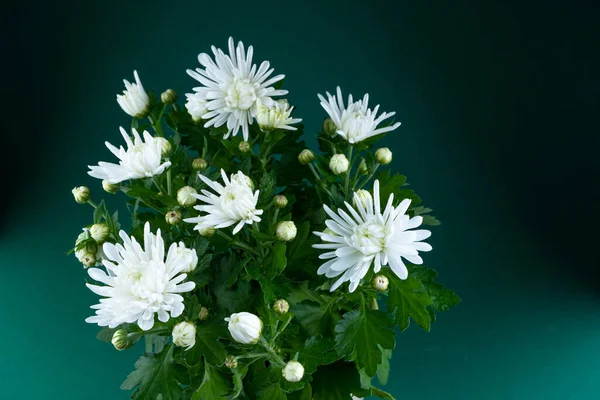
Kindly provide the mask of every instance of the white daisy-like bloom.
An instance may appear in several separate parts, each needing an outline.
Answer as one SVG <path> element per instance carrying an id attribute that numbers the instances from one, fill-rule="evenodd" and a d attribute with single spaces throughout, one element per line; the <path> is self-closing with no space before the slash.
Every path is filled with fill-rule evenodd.
<path id="1" fill-rule="evenodd" d="M 199 211 L 205 212 L 207 214 L 196 217 L 183 219 L 186 222 L 198 224 L 193 229 L 201 231 L 208 228 L 223 228 L 235 225 L 233 229 L 233 234 L 239 232 L 245 224 L 250 224 L 261 221 L 260 217 L 264 210 L 256 209 L 259 193 L 257 189 L 254 193 L 250 185 L 252 181 L 240 171 L 228 178 L 224 170 L 220 170 L 224 184 L 223 185 L 200 174 L 199 175 L 203 182 L 209 186 L 216 194 L 204 189 L 198 194 L 191 195 L 207 204 L 197 205 L 194 208 Z"/>
<path id="2" fill-rule="evenodd" d="M 143 139 L 139 136 L 137 130 L 133 129 L 134 140 L 132 140 L 124 129 L 120 126 L 120 131 L 127 145 L 127 150 L 122 147 L 117 148 L 108 142 L 104 142 L 106 146 L 115 156 L 119 158 L 119 164 L 103 162 L 99 162 L 97 166 L 89 166 L 90 170 L 88 174 L 93 177 L 104 180 L 111 184 L 116 184 L 126 180 L 144 178 L 162 174 L 164 170 L 172 164 L 168 161 L 161 164 L 161 155 L 163 148 L 162 141 L 157 140 L 146 131 L 143 132 Z"/>
<path id="3" fill-rule="evenodd" d="M 122 95 L 117 95 L 117 102 L 124 111 L 131 116 L 137 118 L 142 118 L 148 114 L 150 102 L 149 97 L 143 87 L 136 70 L 134 72 L 135 83 L 131 83 L 125 79 L 124 82 L 126 90 L 124 90 Z"/>
<path id="4" fill-rule="evenodd" d="M 297 130 L 297 128 L 292 126 L 291 125 L 301 122 L 303 119 L 296 118 L 292 118 L 291 114 L 294 108 L 290 106 L 287 100 L 283 99 L 274 102 L 272 106 L 268 107 L 264 105 L 259 101 L 257 103 L 257 112 L 256 119 L 262 131 L 271 131 L 275 129 L 293 130 Z"/>
<path id="5" fill-rule="evenodd" d="M 394 130 L 400 126 L 400 121 L 390 126 L 378 128 L 378 125 L 387 119 L 395 115 L 395 112 L 384 112 L 378 117 L 376 116 L 380 106 L 378 105 L 373 109 L 368 108 L 369 95 L 365 94 L 362 100 L 354 102 L 352 95 L 348 96 L 347 108 L 344 103 L 340 87 L 337 87 L 337 95 L 332 95 L 326 91 L 327 99 L 318 94 L 321 106 L 322 106 L 336 125 L 337 133 L 352 144 L 362 141 L 370 137 Z"/>
<path id="6" fill-rule="evenodd" d="M 195 101 L 205 100 L 208 112 L 201 116 L 206 120 L 205 127 L 219 127 L 226 124 L 228 131 L 223 137 L 236 136 L 241 128 L 245 142 L 249 137 L 249 127 L 252 123 L 257 112 L 257 101 L 268 107 L 272 107 L 274 102 L 273 97 L 287 94 L 287 90 L 276 90 L 271 85 L 283 79 L 284 75 L 270 77 L 274 70 L 268 61 L 263 61 L 258 68 L 252 63 L 253 47 L 249 46 L 246 52 L 242 41 L 235 48 L 233 37 L 228 40 L 229 54 L 225 54 L 222 50 L 212 46 L 214 58 L 203 52 L 197 57 L 202 67 L 186 71 L 190 76 L 198 81 L 203 85 L 193 89 L 196 93 Z"/>
<path id="7" fill-rule="evenodd" d="M 372 265 L 375 273 L 379 272 L 383 266 L 389 265 L 392 271 L 401 279 L 408 278 L 408 271 L 401 258 L 415 264 L 422 264 L 423 260 L 419 255 L 419 251 L 429 251 L 433 248 L 429 244 L 421 241 L 432 235 L 428 229 L 413 230 L 421 225 L 423 219 L 420 215 L 410 218 L 406 213 L 411 201 L 405 198 L 397 207 L 393 207 L 393 193 L 389 197 L 383 213 L 380 206 L 379 183 L 376 179 L 373 189 L 373 198 L 360 199 L 358 193 L 354 194 L 355 209 L 348 202 L 344 202 L 349 214 L 341 208 L 336 213 L 324 204 L 324 209 L 329 217 L 325 222 L 330 231 L 314 232 L 326 243 L 313 245 L 314 248 L 329 250 L 318 257 L 327 260 L 318 270 L 318 274 L 331 278 L 342 275 L 329 289 L 333 291 L 346 281 L 350 282 L 349 291 L 353 292 Z M 362 205 L 365 200 L 366 207 Z"/>
<path id="8" fill-rule="evenodd" d="M 98 304 L 91 307 L 96 310 L 96 315 L 87 318 L 86 322 L 114 328 L 123 323 L 137 323 L 142 330 L 148 330 L 153 327 L 156 313 L 160 322 L 167 322 L 170 317 L 177 318 L 184 309 L 183 298 L 179 293 L 189 292 L 195 288 L 195 282 L 183 282 L 187 276 L 183 271 L 189 266 L 192 256 L 182 257 L 176 252 L 177 244 L 173 243 L 169 248 L 165 259 L 165 245 L 159 229 L 156 234 L 152 234 L 148 221 L 144 228 L 144 246 L 143 250 L 134 237 L 129 237 L 125 231 L 119 231 L 124 244 L 105 243 L 103 248 L 106 258 L 103 262 L 106 271 L 98 268 L 88 268 L 89 277 L 105 285 L 85 284 L 89 289 L 103 297 Z"/>

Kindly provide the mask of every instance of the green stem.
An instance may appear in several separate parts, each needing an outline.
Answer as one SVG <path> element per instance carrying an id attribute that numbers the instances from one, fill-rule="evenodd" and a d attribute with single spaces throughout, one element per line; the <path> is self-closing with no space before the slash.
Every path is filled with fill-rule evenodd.
<path id="1" fill-rule="evenodd" d="M 263 345 L 272 358 L 276 363 L 280 364 L 281 367 L 284 367 L 286 364 L 283 360 L 267 342 L 261 335 L 260 340 L 261 344 Z"/>
<path id="2" fill-rule="evenodd" d="M 140 332 L 134 332 L 128 333 L 128 337 L 136 336 L 140 336 L 157 333 L 164 333 L 168 332 L 168 329 L 166 328 L 157 328 L 157 329 Z"/>
<path id="3" fill-rule="evenodd" d="M 378 305 L 377 298 L 372 298 L 371 304 L 370 308 L 373 310 L 377 310 L 379 309 Z"/>
<path id="4" fill-rule="evenodd" d="M 356 191 L 362 188 L 365 184 L 369 182 L 369 181 L 375 174 L 380 164 L 378 163 L 376 163 L 374 168 L 371 174 L 367 177 L 365 181 L 363 181 L 356 189 L 352 189 Z"/>
<path id="5" fill-rule="evenodd" d="M 163 192 L 163 191 L 159 184 L 158 179 L 158 178 L 154 176 L 153 178 L 152 176 L 152 181 L 159 191 L 159 192 Z"/>
<path id="6" fill-rule="evenodd" d="M 270 353 L 266 352 L 262 352 L 264 353 L 259 353 L 251 354 L 236 356 L 236 359 L 253 358 L 267 357 L 270 356 Z"/>
<path id="7" fill-rule="evenodd" d="M 292 316 L 290 314 L 287 320 L 272 338 L 271 343 L 274 343 L 278 336 L 284 331 L 291 321 L 292 320 Z"/>
<path id="8" fill-rule="evenodd" d="M 321 179 L 315 169 L 311 162 L 308 165 L 311 171 L 315 177 L 317 181 L 320 181 Z"/>
<path id="9" fill-rule="evenodd" d="M 345 189 L 346 197 L 348 197 L 349 191 L 349 182 L 350 176 L 352 169 L 353 163 L 352 161 L 353 145 L 350 145 L 349 148 L 347 157 L 350 164 L 348 171 L 346 171 L 345 184 Z"/>
<path id="10" fill-rule="evenodd" d="M 91 199 L 86 202 L 92 206 L 92 207 L 96 209 L 98 206 L 99 205 L 95 204 Z"/>
<path id="11" fill-rule="evenodd" d="M 216 228 L 216 233 L 220 236 L 227 240 L 232 244 L 237 246 L 255 255 L 260 256 L 258 252 L 248 245 L 231 237 L 220 230 Z"/>
<path id="12" fill-rule="evenodd" d="M 169 196 L 173 195 L 172 194 L 172 172 L 170 166 L 167 172 L 167 191 Z"/>

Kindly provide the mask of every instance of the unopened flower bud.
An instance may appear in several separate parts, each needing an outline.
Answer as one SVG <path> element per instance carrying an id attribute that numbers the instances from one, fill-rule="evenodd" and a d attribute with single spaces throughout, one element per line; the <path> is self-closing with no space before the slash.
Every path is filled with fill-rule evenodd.
<path id="1" fill-rule="evenodd" d="M 197 158 L 192 161 L 192 168 L 199 171 L 199 170 L 203 170 L 207 168 L 208 164 L 204 159 L 200 158 Z"/>
<path id="2" fill-rule="evenodd" d="M 287 242 L 292 240 L 296 237 L 297 229 L 293 221 L 283 221 L 278 224 L 276 231 L 276 236 L 279 240 Z"/>
<path id="3" fill-rule="evenodd" d="M 390 148 L 380 148 L 376 150 L 375 155 L 375 160 L 380 164 L 385 165 L 389 164 L 392 160 L 392 152 L 388 149 Z"/>
<path id="4" fill-rule="evenodd" d="M 80 186 L 72 189 L 72 193 L 74 197 L 76 202 L 80 204 L 83 204 L 88 202 L 90 198 L 90 191 L 88 187 L 84 186 Z"/>
<path id="5" fill-rule="evenodd" d="M 358 170 L 360 174 L 366 175 L 368 172 L 368 168 L 366 162 L 364 158 L 362 158 L 358 166 Z"/>
<path id="6" fill-rule="evenodd" d="M 187 206 L 191 206 L 195 204 L 197 199 L 193 196 L 197 194 L 197 192 L 195 189 L 189 186 L 185 186 L 178 190 L 177 195 L 177 200 L 180 205 L 185 207 Z"/>
<path id="7" fill-rule="evenodd" d="M 369 204 L 373 205 L 373 198 L 370 192 L 366 190 L 362 189 L 361 189 L 356 192 L 356 196 L 354 196 L 353 201 L 356 206 L 358 200 L 365 210 L 369 209 Z"/>
<path id="8" fill-rule="evenodd" d="M 209 315 L 209 310 L 205 307 L 201 307 L 201 308 L 198 314 L 198 317 L 200 321 L 204 321 L 208 319 Z"/>
<path id="9" fill-rule="evenodd" d="M 237 358 L 233 355 L 229 354 L 231 355 L 227 355 L 225 362 L 225 366 L 230 369 L 234 369 L 237 368 L 238 364 Z"/>
<path id="10" fill-rule="evenodd" d="M 236 174 L 231 175 L 231 182 L 234 182 L 241 185 L 245 185 L 249 187 L 253 191 L 255 187 L 254 183 L 251 178 L 247 176 L 240 171 Z"/>
<path id="11" fill-rule="evenodd" d="M 327 118 L 323 123 L 322 130 L 326 135 L 332 136 L 336 135 L 337 131 L 337 127 L 334 122 L 331 118 Z"/>
<path id="12" fill-rule="evenodd" d="M 251 149 L 250 143 L 246 141 L 241 141 L 238 146 L 239 150 L 243 153 L 246 153 L 250 151 Z"/>
<path id="13" fill-rule="evenodd" d="M 290 382 L 299 382 L 302 378 L 304 374 L 304 367 L 298 362 L 294 360 L 290 360 L 285 366 L 282 371 L 282 374 L 285 379 Z"/>
<path id="14" fill-rule="evenodd" d="M 311 163 L 315 158 L 315 157 L 314 153 L 310 150 L 309 149 L 305 149 L 299 154 L 298 159 L 301 165 L 307 165 Z"/>
<path id="15" fill-rule="evenodd" d="M 82 263 L 86 268 L 91 267 L 96 265 L 96 260 L 97 262 L 95 255 L 92 253 L 86 253 L 81 257 L 81 261 Z"/>
<path id="16" fill-rule="evenodd" d="M 244 344 L 255 344 L 260 338 L 263 325 L 261 320 L 256 315 L 246 312 L 232 314 L 232 315 L 224 320 L 228 322 L 228 328 L 231 335 L 236 342 Z"/>
<path id="17" fill-rule="evenodd" d="M 150 109 L 150 101 L 149 97 L 144 89 L 136 70 L 134 72 L 135 83 L 131 83 L 126 80 L 124 80 L 126 90 L 124 91 L 122 95 L 117 95 L 117 101 L 120 106 L 126 113 L 135 118 L 142 118 L 148 116 Z"/>
<path id="18" fill-rule="evenodd" d="M 331 157 L 329 164 L 329 167 L 332 172 L 337 175 L 347 172 L 349 167 L 349 162 L 344 154 L 336 154 Z"/>
<path id="19" fill-rule="evenodd" d="M 161 152 L 161 156 L 164 157 L 168 156 L 171 153 L 172 147 L 171 143 L 166 139 L 163 137 L 155 137 L 155 141 L 160 145 Z"/>
<path id="20" fill-rule="evenodd" d="M 374 277 L 372 282 L 372 286 L 375 290 L 379 291 L 383 291 L 387 290 L 389 283 L 388 279 L 386 276 L 382 275 L 379 274 Z"/>
<path id="21" fill-rule="evenodd" d="M 172 104 L 176 102 L 177 100 L 177 94 L 174 90 L 170 89 L 165 90 L 161 95 L 161 101 L 165 104 Z"/>
<path id="22" fill-rule="evenodd" d="M 199 228 L 198 231 L 201 236 L 206 237 L 212 237 L 215 233 L 216 231 L 214 227 L 209 227 L 207 228 Z"/>
<path id="23" fill-rule="evenodd" d="M 278 314 L 282 315 L 288 312 L 289 310 L 289 303 L 284 299 L 279 299 L 274 302 L 273 307 L 274 312 Z"/>
<path id="24" fill-rule="evenodd" d="M 276 195 L 274 198 L 274 203 L 276 207 L 281 209 L 286 207 L 288 205 L 288 201 L 286 196 L 282 195 Z"/>
<path id="25" fill-rule="evenodd" d="M 106 180 L 103 180 L 102 182 L 102 186 L 105 191 L 111 194 L 113 194 L 117 193 L 120 189 L 120 187 L 121 187 L 119 183 L 113 184 L 114 183 L 110 183 Z"/>
<path id="26" fill-rule="evenodd" d="M 186 351 L 193 347 L 195 345 L 196 337 L 196 327 L 194 323 L 184 321 L 176 324 L 173 329 L 172 333 L 173 339 L 173 343 L 178 346 L 184 347 Z"/>
<path id="27" fill-rule="evenodd" d="M 169 210 L 165 215 L 165 219 L 168 224 L 172 225 L 176 225 L 180 223 L 182 219 L 182 215 L 180 211 L 176 210 Z"/>
<path id="28" fill-rule="evenodd" d="M 118 330 L 114 332 L 111 342 L 115 348 L 115 349 L 120 351 L 124 350 L 128 348 L 133 344 L 129 337 L 128 338 L 128 333 L 123 329 L 118 329 Z"/>
<path id="29" fill-rule="evenodd" d="M 99 224 L 94 224 L 91 226 L 89 231 L 92 238 L 98 243 L 103 243 L 109 235 L 110 231 L 108 226 L 106 224 L 102 223 L 97 223 Z"/>

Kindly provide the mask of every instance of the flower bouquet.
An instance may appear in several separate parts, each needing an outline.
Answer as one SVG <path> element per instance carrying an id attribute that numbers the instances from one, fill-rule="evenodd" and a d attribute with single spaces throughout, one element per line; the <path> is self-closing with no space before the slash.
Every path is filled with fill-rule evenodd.
<path id="1" fill-rule="evenodd" d="M 327 116 L 318 135 L 319 152 L 308 150 L 302 140 L 303 126 L 284 97 L 283 75 L 274 75 L 268 61 L 253 65 L 253 48 L 229 39 L 228 54 L 217 48 L 198 56 L 200 67 L 186 72 L 199 83 L 181 108 L 174 90 L 166 90 L 158 98 L 146 92 L 137 73 L 116 101 L 131 118 L 131 126 L 120 130 L 125 147 L 105 142 L 116 162 L 100 162 L 87 172 L 102 181 L 103 190 L 111 194 L 122 193 L 129 214 L 125 220 L 101 201 L 94 200 L 87 186 L 73 189 L 75 201 L 93 206 L 93 223 L 84 228 L 72 250 L 89 273 L 87 287 L 101 297 L 87 321 L 103 327 L 97 336 L 122 351 L 142 340 L 144 353 L 122 385 L 136 399 L 347 399 L 372 395 L 391 400 L 393 396 L 380 388 L 390 379 L 389 364 L 395 345 L 396 329 L 405 330 L 411 320 L 428 332 L 436 311 L 445 311 L 460 301 L 456 294 L 435 281 L 436 272 L 422 265 L 421 253 L 433 249 L 426 241 L 431 232 L 421 226 L 440 224 L 406 183 L 407 178 L 386 168 L 393 158 L 389 148 L 376 148 L 376 142 L 401 124 L 388 122 L 395 113 L 379 112 L 379 105 L 369 109 L 368 94 L 356 102 L 351 95 L 345 101 L 340 90 L 318 97 Z"/>

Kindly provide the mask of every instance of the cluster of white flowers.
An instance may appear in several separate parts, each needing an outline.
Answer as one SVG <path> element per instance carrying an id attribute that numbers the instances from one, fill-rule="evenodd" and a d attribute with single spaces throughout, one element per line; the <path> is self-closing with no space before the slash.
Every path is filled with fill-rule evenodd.
<path id="1" fill-rule="evenodd" d="M 407 279 L 408 271 L 401 258 L 403 258 L 414 264 L 422 264 L 422 258 L 418 255 L 419 251 L 430 251 L 433 247 L 422 241 L 432 234 L 427 230 L 413 230 L 421 225 L 423 219 L 420 215 L 410 218 L 406 213 L 411 201 L 407 199 L 402 200 L 397 207 L 393 206 L 393 193 L 388 199 L 386 206 L 382 213 L 380 204 L 379 181 L 374 181 L 373 196 L 367 196 L 362 193 L 354 193 L 354 202 L 356 209 L 346 202 L 345 205 L 350 215 L 341 208 L 336 213 L 324 204 L 325 211 L 330 218 L 325 223 L 330 232 L 315 232 L 325 243 L 312 245 L 318 249 L 329 250 L 318 257 L 327 260 L 318 270 L 318 274 L 333 277 L 341 276 L 329 289 L 333 291 L 346 281 L 350 282 L 349 291 L 353 292 L 373 264 L 375 273 L 379 272 L 383 266 L 389 265 L 393 272 L 401 279 Z"/>
<path id="2" fill-rule="evenodd" d="M 103 285 L 87 284 L 88 288 L 103 297 L 98 304 L 91 307 L 96 310 L 96 315 L 85 319 L 90 323 L 96 323 L 100 326 L 116 327 L 124 323 L 137 323 L 142 330 L 150 330 L 155 322 L 155 313 L 161 322 L 167 322 L 170 317 L 178 317 L 184 310 L 183 297 L 179 294 L 193 290 L 195 286 L 195 282 L 184 282 L 187 276 L 183 271 L 193 269 L 192 264 L 198 260 L 193 249 L 189 252 L 181 251 L 181 247 L 174 243 L 169 247 L 165 260 L 165 245 L 159 229 L 156 235 L 151 232 L 149 222 L 144 225 L 144 248 L 141 247 L 134 237 L 130 237 L 122 230 L 119 235 L 124 244 L 105 243 L 103 249 L 107 258 L 102 262 L 107 271 L 97 268 L 87 269 L 90 277 Z"/>

